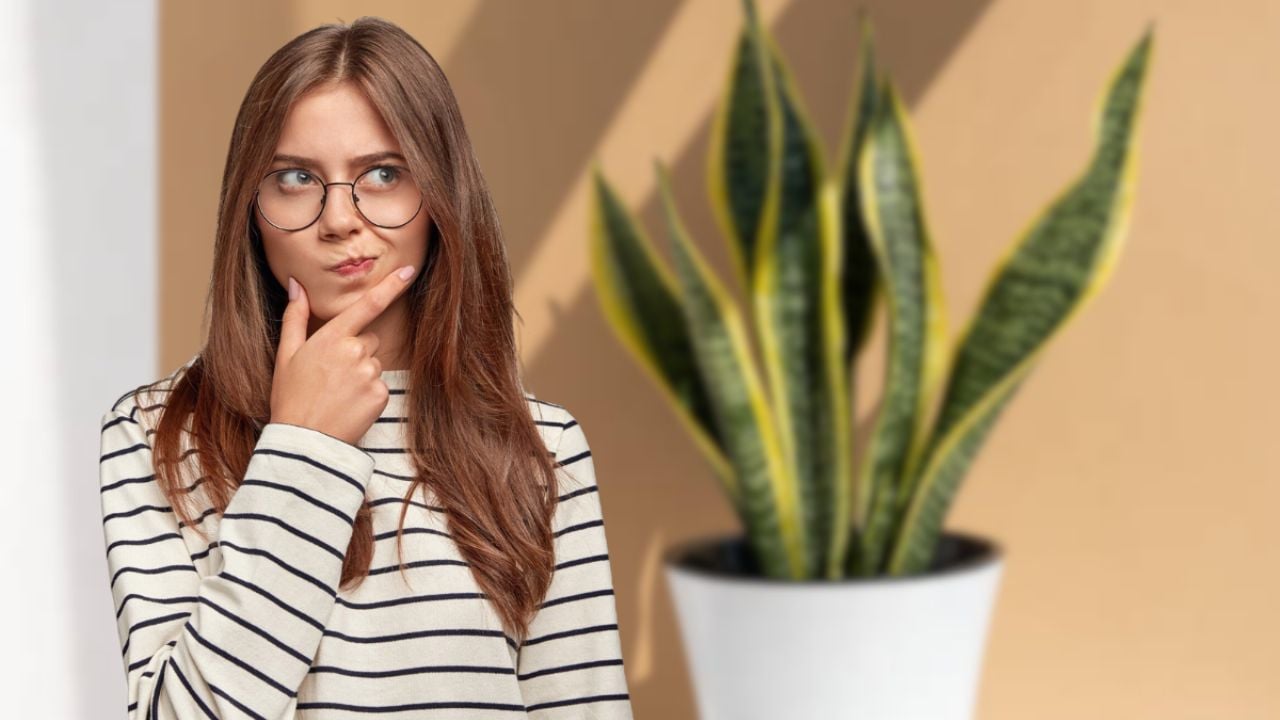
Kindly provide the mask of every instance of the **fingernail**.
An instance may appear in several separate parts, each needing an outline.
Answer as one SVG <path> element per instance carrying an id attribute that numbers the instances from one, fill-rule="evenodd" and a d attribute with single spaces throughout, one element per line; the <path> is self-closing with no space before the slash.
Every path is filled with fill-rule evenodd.
<path id="1" fill-rule="evenodd" d="M 414 266 L 410 265 L 402 268 L 398 271 L 399 278 L 403 280 L 407 280 L 411 278 L 415 270 Z"/>
<path id="2" fill-rule="evenodd" d="M 295 300 L 298 296 L 298 284 L 291 275 L 289 278 L 288 292 L 290 300 Z"/>

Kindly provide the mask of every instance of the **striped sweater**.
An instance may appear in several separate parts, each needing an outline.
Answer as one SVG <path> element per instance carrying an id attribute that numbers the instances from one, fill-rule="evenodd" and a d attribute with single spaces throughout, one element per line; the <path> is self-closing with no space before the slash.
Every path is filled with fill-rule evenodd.
<path id="1" fill-rule="evenodd" d="M 385 410 L 357 445 L 303 426 L 272 422 L 262 428 L 244 478 L 221 516 L 207 502 L 195 521 L 210 535 L 210 544 L 180 522 L 155 480 L 150 441 L 167 392 L 187 364 L 133 396 L 126 393 L 102 416 L 100 486 L 106 556 L 127 682 L 129 718 L 337 718 L 380 717 L 481 720 L 488 718 L 631 718 L 602 512 L 591 453 L 582 429 L 565 407 L 526 395 L 530 411 L 558 465 L 559 501 L 554 520 L 556 563 L 552 584 L 522 646 L 515 643 L 484 596 L 448 532 L 442 509 L 415 493 L 405 520 L 403 577 L 396 553 L 396 532 L 411 470 L 404 447 L 403 407 L 408 371 L 383 372 L 391 394 Z M 369 577 L 352 592 L 337 588 L 355 515 L 365 498 L 371 503 L 375 548 Z M 183 461 L 193 463 L 189 434 L 182 434 Z"/>

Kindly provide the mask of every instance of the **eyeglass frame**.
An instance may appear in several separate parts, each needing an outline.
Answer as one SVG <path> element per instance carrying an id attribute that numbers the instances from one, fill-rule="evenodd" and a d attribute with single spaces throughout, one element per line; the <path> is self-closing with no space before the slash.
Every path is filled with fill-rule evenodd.
<path id="1" fill-rule="evenodd" d="M 261 178 L 255 189 L 253 203 L 262 217 L 275 228 L 285 232 L 296 232 L 304 230 L 317 222 L 323 214 L 327 203 L 329 186 L 338 185 L 349 185 L 352 204 L 363 219 L 371 224 L 384 229 L 395 229 L 405 226 L 414 220 L 421 211 L 424 201 L 423 193 L 418 188 L 419 204 L 409 219 L 399 225 L 389 226 L 376 223 L 361 210 L 355 191 L 356 182 L 369 173 L 379 169 L 392 168 L 404 170 L 413 179 L 412 172 L 406 167 L 395 165 L 381 164 L 370 168 L 359 174 L 352 182 L 326 182 L 320 173 L 298 167 L 282 168 L 269 172 Z M 272 222 L 260 204 L 260 189 L 262 182 L 272 175 L 288 171 L 300 171 L 313 175 L 321 181 L 322 191 L 320 208 L 315 217 L 305 225 L 297 228 L 284 228 Z"/>

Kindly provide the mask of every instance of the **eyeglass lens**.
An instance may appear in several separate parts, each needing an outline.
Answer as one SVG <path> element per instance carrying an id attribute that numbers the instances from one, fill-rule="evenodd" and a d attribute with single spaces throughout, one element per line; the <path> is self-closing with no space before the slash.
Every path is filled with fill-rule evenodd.
<path id="1" fill-rule="evenodd" d="M 309 225 L 318 218 L 323 209 L 326 193 L 320 177 L 305 170 L 295 168 L 271 172 L 261 182 L 258 189 L 259 210 L 271 224 L 286 230 L 300 229 Z M 395 166 L 381 166 L 370 169 L 357 178 L 354 185 L 355 204 L 360 213 L 373 224 L 384 227 L 397 227 L 407 223 L 416 216 L 421 203 L 421 194 L 408 169 Z"/>

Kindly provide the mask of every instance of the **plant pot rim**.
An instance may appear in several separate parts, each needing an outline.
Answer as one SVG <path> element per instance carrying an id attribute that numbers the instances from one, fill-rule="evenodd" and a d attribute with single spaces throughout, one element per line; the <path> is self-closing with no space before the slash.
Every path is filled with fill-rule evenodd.
<path id="1" fill-rule="evenodd" d="M 740 551 L 745 546 L 746 538 L 742 532 L 722 533 L 701 536 L 676 543 L 663 552 L 663 564 L 670 570 L 721 582 L 758 585 L 799 586 L 867 586 L 925 582 L 952 576 L 975 573 L 1003 561 L 1004 549 L 1002 544 L 987 536 L 961 531 L 948 530 L 941 534 L 939 545 L 964 554 L 926 572 L 898 576 L 890 575 L 844 577 L 836 579 L 817 578 L 799 579 L 779 578 L 747 573 L 721 567 L 710 567 L 706 556 L 717 551 Z M 696 554 L 704 557 L 695 559 Z"/>

